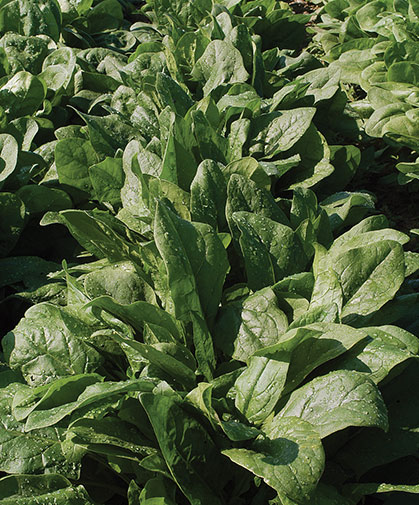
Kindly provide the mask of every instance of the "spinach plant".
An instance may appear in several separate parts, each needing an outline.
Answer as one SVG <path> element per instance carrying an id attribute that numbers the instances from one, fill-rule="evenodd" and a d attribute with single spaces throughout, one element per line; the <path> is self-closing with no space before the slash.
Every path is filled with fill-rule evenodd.
<path id="1" fill-rule="evenodd" d="M 409 235 L 393 228 L 387 217 L 375 209 L 375 195 L 347 189 L 362 164 L 364 130 L 416 150 L 413 124 L 398 121 L 393 107 L 383 123 L 374 119 L 381 110 L 370 97 L 397 98 L 405 118 L 414 123 L 414 81 L 390 86 L 399 74 L 413 76 L 418 11 L 412 2 L 358 2 L 335 0 L 321 5 L 322 22 L 316 25 L 330 65 L 313 51 L 308 14 L 296 14 L 286 2 L 233 0 L 146 0 L 13 0 L 0 5 L 0 285 L 4 315 L 0 377 L 0 504 L 283 505 L 353 505 L 369 503 L 415 502 L 419 487 L 413 476 L 417 468 L 418 304 L 419 253 L 414 251 Z M 377 56 L 372 66 L 388 65 L 386 80 L 372 83 L 373 73 L 357 68 L 363 80 L 354 81 L 353 51 Z M 347 83 L 369 84 L 367 101 L 349 104 Z M 354 106 L 372 113 L 366 123 L 353 113 Z M 407 178 L 414 179 L 415 167 L 410 163 Z M 394 21 L 390 30 L 381 13 Z M 377 40 L 363 35 L 377 32 Z"/>

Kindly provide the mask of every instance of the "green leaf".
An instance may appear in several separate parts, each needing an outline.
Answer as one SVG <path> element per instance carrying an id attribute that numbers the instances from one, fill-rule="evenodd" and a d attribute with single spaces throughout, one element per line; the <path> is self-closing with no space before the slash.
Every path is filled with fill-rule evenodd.
<path id="1" fill-rule="evenodd" d="M 196 381 L 194 370 L 193 356 L 188 352 L 187 348 L 174 343 L 166 343 L 151 345 L 144 344 L 131 339 L 121 337 L 114 333 L 114 339 L 120 344 L 123 349 L 130 348 L 150 363 L 160 368 L 171 377 L 189 389 L 194 388 Z"/>
<path id="2" fill-rule="evenodd" d="M 298 235 L 289 227 L 274 221 L 261 215 L 244 212 L 236 212 L 232 216 L 241 233 L 239 241 L 245 262 L 247 277 L 250 288 L 256 290 L 273 284 L 290 275 L 303 271 L 307 263 L 307 257 L 303 249 Z"/>
<path id="3" fill-rule="evenodd" d="M 247 139 L 250 127 L 250 120 L 246 118 L 238 119 L 231 124 L 230 132 L 228 136 L 228 154 L 227 159 L 231 162 L 238 160 L 242 157 L 245 143 Z M 226 109 L 230 111 L 232 109 Z"/>
<path id="4" fill-rule="evenodd" d="M 334 290 L 340 285 L 343 297 L 343 306 L 341 316 L 344 322 L 353 321 L 360 317 L 373 313 L 394 297 L 405 277 L 404 254 L 401 244 L 393 239 L 404 239 L 391 231 L 387 241 L 387 231 L 370 231 L 347 239 L 343 235 L 335 242 L 325 257 L 321 260 L 319 269 L 316 273 L 316 281 L 322 285 L 321 289 L 315 285 L 314 292 L 320 295 L 330 289 Z M 326 280 L 324 273 L 328 270 L 333 271 L 337 277 L 331 276 Z"/>
<path id="5" fill-rule="evenodd" d="M 389 68 L 387 74 L 387 78 L 389 81 L 410 83 L 415 85 L 419 85 L 419 64 L 413 62 L 407 61 L 400 61 L 392 64 Z"/>
<path id="6" fill-rule="evenodd" d="M 133 505 L 136 503 L 140 503 L 140 505 L 175 505 L 176 503 L 175 499 L 176 489 L 175 485 L 172 481 L 160 476 L 148 480 L 141 492 L 139 499 L 140 501 L 133 502 Z"/>
<path id="7" fill-rule="evenodd" d="M 55 150 L 55 162 L 60 183 L 69 186 L 74 187 L 87 193 L 91 193 L 92 185 L 89 173 L 89 168 L 98 162 L 98 157 L 89 140 L 84 140 L 73 138 L 68 138 L 59 141 L 56 145 Z"/>
<path id="8" fill-rule="evenodd" d="M 343 190 L 355 175 L 361 160 L 361 152 L 356 146 L 350 145 L 342 146 L 329 146 L 330 150 L 330 161 L 334 168 L 333 173 L 329 175 L 319 187 L 326 190 L 327 187 L 327 193 Z"/>
<path id="9" fill-rule="evenodd" d="M 287 156 L 291 156 L 297 154 L 301 155 L 301 163 L 293 170 L 289 172 L 284 176 L 283 183 L 288 185 L 288 189 L 295 189 L 298 187 L 310 188 L 316 185 L 332 174 L 334 170 L 333 166 L 330 162 L 330 150 L 325 138 L 316 128 L 312 123 L 296 144 L 287 152 Z"/>
<path id="10" fill-rule="evenodd" d="M 285 385 L 283 393 L 287 393 L 293 390 L 314 370 L 321 365 L 341 355 L 345 356 L 347 351 L 367 339 L 367 331 L 354 329 L 349 326 L 327 322 L 318 322 L 288 330 L 281 338 L 279 343 L 255 352 L 255 355 L 274 359 L 278 355 L 287 354 L 289 363 Z"/>
<path id="11" fill-rule="evenodd" d="M 357 192 L 353 193 L 343 192 L 338 192 L 321 202 L 321 206 L 325 209 L 329 217 L 330 225 L 334 232 L 342 228 L 359 222 L 375 205 L 375 198 L 371 194 L 364 192 Z M 374 218 L 379 217 L 377 218 L 383 219 L 379 216 L 371 216 Z M 385 227 L 386 226 L 381 226 L 378 228 Z"/>
<path id="12" fill-rule="evenodd" d="M 233 213 L 240 211 L 253 212 L 283 224 L 289 226 L 289 221 L 288 219 L 272 197 L 271 193 L 262 188 L 259 188 L 254 182 L 243 176 L 238 174 L 231 174 L 227 188 L 227 200 L 225 213 L 233 238 L 238 242 L 240 235 L 240 231 L 235 223 L 233 219 Z"/>
<path id="13" fill-rule="evenodd" d="M 357 345 L 344 355 L 337 362 L 337 366 L 343 369 L 354 370 L 366 373 L 376 384 L 385 379 L 392 369 L 396 366 L 417 355 L 419 349 L 417 338 L 407 331 L 397 327 L 388 325 L 389 326 L 363 328 L 368 332 L 369 338 L 361 344 Z"/>
<path id="14" fill-rule="evenodd" d="M 298 503 L 303 503 L 310 499 L 323 472 L 325 456 L 319 436 L 312 426 L 306 421 L 293 417 L 283 419 L 275 419 L 267 426 L 266 435 L 261 436 L 251 444 L 249 449 L 228 449 L 221 452 L 238 465 L 242 466 L 263 479 L 266 483 L 277 491 L 280 498 L 290 499 Z"/>
<path id="15" fill-rule="evenodd" d="M 95 419 L 81 418 L 72 423 L 68 431 L 68 434 L 74 444 L 84 447 L 88 452 L 103 454 L 107 454 L 133 460 L 137 458 L 146 456 L 155 451 L 151 446 L 150 442 L 137 430 L 131 424 L 113 416 L 109 416 L 102 419 Z"/>
<path id="16" fill-rule="evenodd" d="M 191 214 L 193 220 L 206 223 L 217 229 L 222 230 L 226 229 L 225 207 L 227 196 L 227 185 L 219 164 L 212 160 L 204 160 L 199 166 L 190 188 L 191 192 Z"/>
<path id="17" fill-rule="evenodd" d="M 73 202 L 67 193 L 59 189 L 51 188 L 41 185 L 34 185 L 30 185 L 22 186 L 16 193 L 21 199 L 24 202 L 27 213 L 32 214 L 38 214 L 50 211 L 55 212 L 74 207 L 73 206 Z"/>
<path id="18" fill-rule="evenodd" d="M 175 0 L 176 1 L 155 0 L 153 3 L 153 10 L 158 22 L 164 25 L 168 23 L 166 17 L 168 14 L 175 24 L 176 25 L 185 26 L 195 26 L 204 20 L 205 16 L 209 15 L 212 6 L 212 2 L 208 0 L 200 0 L 196 2 Z"/>
<path id="19" fill-rule="evenodd" d="M 10 31 L 2 37 L 1 44 L 4 49 L 11 67 L 11 73 L 13 74 L 21 70 L 25 70 L 35 75 L 41 71 L 43 61 L 47 55 L 48 50 L 46 41 L 39 37 L 21 35 Z"/>
<path id="20" fill-rule="evenodd" d="M 288 321 L 284 312 L 278 308 L 277 300 L 274 292 L 269 288 L 265 288 L 249 296 L 241 303 L 227 305 L 220 313 L 215 332 L 216 345 L 220 347 L 227 356 L 231 356 L 235 359 L 246 362 L 254 352 L 265 347 L 276 344 L 288 327 Z"/>
<path id="21" fill-rule="evenodd" d="M 366 430 L 359 433 L 345 444 L 345 450 L 336 454 L 334 459 L 338 464 L 343 465 L 358 476 L 366 474 L 370 469 L 391 463 L 410 455 L 416 455 L 418 443 L 418 409 L 415 400 L 415 391 L 418 386 L 419 370 L 417 360 L 412 360 L 403 372 L 391 380 L 382 390 L 388 410 L 389 430 L 385 433 L 380 430 Z M 370 458 L 373 453 L 375 458 Z"/>
<path id="22" fill-rule="evenodd" d="M 3 450 L 0 455 L 0 469 L 4 472 L 15 474 L 31 474 L 44 472 L 51 473 L 57 473 L 74 479 L 78 478 L 80 461 L 85 451 L 65 442 L 65 429 L 57 427 L 46 428 L 29 433 L 25 433 L 24 424 L 15 420 L 11 412 L 11 406 L 17 387 L 16 383 L 4 388 L 3 387 L 0 402 L 0 443 Z"/>
<path id="23" fill-rule="evenodd" d="M 4 287 L 10 285 L 21 282 L 28 288 L 45 284 L 47 281 L 47 275 L 51 272 L 61 270 L 61 265 L 54 263 L 35 256 L 18 256 L 14 257 L 0 258 L 0 287 Z"/>
<path id="24" fill-rule="evenodd" d="M 142 330 L 145 324 L 150 324 L 164 327 L 176 340 L 181 338 L 180 326 L 173 316 L 159 307 L 144 301 L 138 301 L 128 304 L 118 302 L 109 296 L 103 295 L 87 303 L 85 307 L 96 307 L 104 310 L 124 321 L 132 326 L 137 330 Z"/>
<path id="25" fill-rule="evenodd" d="M 315 491 L 310 501 L 311 505 L 335 505 L 339 502 L 339 505 L 354 505 L 354 501 L 350 498 L 349 499 L 345 493 L 344 497 L 336 488 L 331 485 L 325 484 L 322 482 L 320 482 Z"/>
<path id="26" fill-rule="evenodd" d="M 117 262 L 112 265 L 105 265 L 104 267 L 87 274 L 84 280 L 84 287 L 87 295 L 92 299 L 102 296 L 109 296 L 119 303 L 124 305 L 128 305 L 137 301 L 148 299 L 149 302 L 152 298 L 151 288 L 147 283 L 145 279 L 145 275 L 134 263 L 127 261 L 122 262 Z"/>
<path id="27" fill-rule="evenodd" d="M 0 28 L 0 32 L 11 31 L 19 33 L 23 35 L 46 35 L 52 38 L 53 40 L 58 41 L 61 30 L 61 15 L 58 2 L 51 0 L 31 1 L 27 2 L 23 0 L 13 0 L 2 5 L 0 9 L 1 16 Z"/>
<path id="28" fill-rule="evenodd" d="M 17 390 L 13 399 L 12 408 L 13 414 L 17 421 L 22 421 L 28 417 L 35 409 L 42 410 L 47 410 L 76 400 L 79 395 L 90 385 L 102 380 L 100 376 L 96 374 L 80 374 L 74 376 L 66 377 L 56 380 L 51 383 L 33 388 L 26 386 L 22 386 Z"/>
<path id="29" fill-rule="evenodd" d="M 222 84 L 230 84 L 238 82 L 244 82 L 248 79 L 249 75 L 245 69 L 242 56 L 239 51 L 235 48 L 231 42 L 220 40 L 214 40 L 207 45 L 203 54 L 198 60 L 192 70 L 192 76 L 202 83 L 204 96 L 208 95 L 210 92 Z"/>
<path id="30" fill-rule="evenodd" d="M 213 406 L 212 398 L 213 388 L 213 384 L 206 383 L 201 381 L 195 388 L 190 391 L 186 397 L 187 400 L 198 409 L 203 412 L 210 422 L 213 428 L 216 429 L 217 425 L 220 421 L 218 415 Z"/>
<path id="31" fill-rule="evenodd" d="M 133 392 L 149 392 L 154 388 L 155 384 L 147 378 L 117 382 L 102 382 L 94 381 L 94 377 L 90 377 L 91 384 L 88 384 L 87 379 L 83 379 L 79 377 L 79 382 L 85 381 L 79 385 L 75 380 L 65 381 L 61 380 L 60 388 L 58 384 L 53 383 L 46 393 L 36 405 L 30 405 L 32 399 L 28 395 L 24 390 L 22 395 L 18 395 L 18 400 L 22 401 L 22 405 L 15 405 L 15 399 L 12 408 L 13 412 L 16 412 L 24 416 L 29 409 L 33 409 L 29 414 L 26 421 L 25 428 L 27 432 L 54 425 L 77 410 L 84 409 L 84 412 L 96 403 L 100 402 L 109 404 L 115 402 L 115 396 Z M 71 382 L 76 391 L 69 391 Z M 80 393 L 80 388 L 85 384 L 88 385 Z M 30 402 L 27 408 L 25 401 Z"/>
<path id="32" fill-rule="evenodd" d="M 417 110 L 406 103 L 399 102 L 383 106 L 374 111 L 366 123 L 365 130 L 368 135 L 375 137 L 387 137 L 393 140 L 416 150 L 419 148 L 419 132 L 417 118 Z"/>
<path id="33" fill-rule="evenodd" d="M 27 382 L 32 385 L 39 385 L 60 377 L 95 371 L 102 361 L 101 355 L 85 342 L 93 331 L 85 321 L 76 317 L 64 308 L 58 307 L 48 303 L 44 303 L 33 306 L 27 311 L 14 330 L 8 333 L 3 340 L 3 345 L 8 362 L 12 369 L 20 369 Z"/>
<path id="34" fill-rule="evenodd" d="M 108 158 L 99 163 L 89 166 L 88 171 L 95 196 L 100 202 L 107 202 L 113 205 L 117 205 L 121 201 L 120 192 L 124 184 L 124 173 L 122 169 L 122 159 L 118 158 Z"/>
<path id="35" fill-rule="evenodd" d="M 295 416 L 310 422 L 322 438 L 350 426 L 373 426 L 388 430 L 387 410 L 382 397 L 375 384 L 363 374 L 356 372 L 343 370 L 331 372 L 327 375 L 315 379 L 293 392 L 284 408 L 278 414 L 279 418 L 283 418 Z"/>
<path id="36" fill-rule="evenodd" d="M 213 340 L 206 323 L 202 316 L 196 312 L 191 312 L 190 316 L 192 324 L 193 341 L 195 349 L 195 354 L 199 371 L 204 375 L 207 380 L 211 380 L 215 369 L 216 363 Z"/>
<path id="37" fill-rule="evenodd" d="M 157 207 L 154 228 L 155 241 L 167 269 L 170 289 L 175 306 L 175 317 L 188 320 L 190 311 L 199 314 L 203 312 L 210 323 L 215 316 L 221 297 L 221 291 L 229 266 L 225 249 L 213 228 L 205 223 L 190 223 L 178 217 L 163 204 L 159 203 Z"/>
<path id="38" fill-rule="evenodd" d="M 249 361 L 249 365 L 236 381 L 235 386 L 236 393 L 235 404 L 239 411 L 243 413 L 250 422 L 255 423 L 263 422 L 273 410 L 277 402 L 280 398 L 285 384 L 289 364 L 290 356 L 288 352 L 272 354 L 272 358 L 257 356 L 252 356 Z"/>
<path id="39" fill-rule="evenodd" d="M 17 164 L 18 154 L 18 146 L 17 142 L 14 137 L 8 134 L 4 133 L 0 135 L 0 183 L 6 179 L 9 175 L 13 173 Z"/>
<path id="40" fill-rule="evenodd" d="M 163 110 L 168 104 L 179 116 L 184 117 L 188 111 L 192 106 L 194 102 L 192 100 L 182 87 L 174 80 L 169 76 L 163 73 L 158 73 L 156 80 L 156 88 Z"/>
<path id="41" fill-rule="evenodd" d="M 104 116 L 95 116 L 82 113 L 77 111 L 80 116 L 86 123 L 88 130 L 90 141 L 100 160 L 106 159 L 106 155 L 113 158 L 117 149 L 125 149 L 126 145 L 132 140 L 136 140 L 141 141 L 143 138 L 136 127 L 128 121 L 123 116 L 116 114 L 111 114 Z M 110 0 L 119 4 L 117 0 Z M 103 0 L 100 4 L 104 4 Z"/>
<path id="42" fill-rule="evenodd" d="M 389 3 L 384 0 L 376 0 L 361 7 L 356 13 L 356 17 L 360 26 L 363 30 L 368 32 L 375 31 L 379 22 L 380 22 L 382 16 L 381 15 L 387 11 Z"/>
<path id="43" fill-rule="evenodd" d="M 224 467 L 220 454 L 211 437 L 193 414 L 180 404 L 174 397 L 149 394 L 142 394 L 140 400 L 146 411 L 152 425 L 162 453 L 168 467 L 173 478 L 192 505 L 218 505 L 222 503 L 219 493 L 226 478 L 222 474 Z"/>
<path id="44" fill-rule="evenodd" d="M 268 160 L 277 154 L 288 150 L 302 137 L 309 127 L 315 113 L 316 109 L 308 107 L 286 111 L 263 114 L 251 122 L 249 153 L 256 157 L 261 157 Z"/>
<path id="45" fill-rule="evenodd" d="M 93 505 L 93 504 L 83 486 L 73 487 L 70 481 L 61 475 L 55 474 L 50 475 L 12 475 L 4 477 L 0 480 L 0 505 L 28 505 L 44 503 L 53 503 L 56 505 Z"/>
<path id="46" fill-rule="evenodd" d="M 46 84 L 37 77 L 25 71 L 19 71 L 9 81 L 0 88 L 0 104 L 6 111 L 11 118 L 16 118 L 20 116 L 33 115 L 41 105 L 46 95 Z M 19 0 L 14 0 L 14 2 L 9 2 L 13 3 Z"/>
<path id="47" fill-rule="evenodd" d="M 233 161 L 227 165 L 223 171 L 227 178 L 234 173 L 239 174 L 245 177 L 254 181 L 258 187 L 263 188 L 269 190 L 271 186 L 271 180 L 262 165 L 252 157 L 247 157 L 237 160 Z"/>
<path id="48" fill-rule="evenodd" d="M 368 495 L 379 493 L 400 492 L 404 493 L 419 494 L 419 485 L 386 484 L 370 483 L 362 483 L 358 484 L 350 484 L 345 486 L 345 490 L 350 496 L 353 500 L 359 501 L 363 496 Z"/>
<path id="49" fill-rule="evenodd" d="M 198 149 L 202 160 L 211 159 L 221 163 L 226 163 L 228 144 L 227 140 L 214 129 L 202 111 L 203 110 L 192 110 L 191 115 L 192 125 L 194 136 L 198 145 Z"/>
<path id="50" fill-rule="evenodd" d="M 120 27 L 123 19 L 123 12 L 121 4 L 116 0 L 104 0 L 96 4 L 92 9 L 88 11 L 87 18 L 89 22 L 89 27 L 91 32 L 96 33 L 112 29 L 116 29 Z"/>
<path id="51" fill-rule="evenodd" d="M 136 248 L 133 244 L 128 242 L 123 235 L 126 231 L 121 221 L 120 221 L 112 215 L 106 212 L 97 210 L 87 211 L 73 209 L 60 212 L 59 216 L 60 222 L 66 225 L 73 236 L 85 249 L 93 254 L 98 258 L 108 258 L 110 262 L 125 260 L 133 258 L 138 259 Z"/>

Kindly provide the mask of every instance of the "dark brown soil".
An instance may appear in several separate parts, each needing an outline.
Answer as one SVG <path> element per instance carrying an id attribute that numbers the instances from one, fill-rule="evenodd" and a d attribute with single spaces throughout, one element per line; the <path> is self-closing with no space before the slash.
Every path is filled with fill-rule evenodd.
<path id="1" fill-rule="evenodd" d="M 398 184 L 397 177 L 398 172 L 395 166 L 396 162 L 388 157 L 381 160 L 376 165 L 364 170 L 354 178 L 347 189 L 349 191 L 365 190 L 374 194 L 377 199 L 376 206 L 376 210 L 380 213 L 384 214 L 389 220 L 390 226 L 410 236 L 411 240 L 407 245 L 407 249 L 418 252 L 419 250 L 419 236 L 409 232 L 413 229 L 419 229 L 419 202 L 417 197 L 419 184 L 415 182 L 404 185 Z"/>

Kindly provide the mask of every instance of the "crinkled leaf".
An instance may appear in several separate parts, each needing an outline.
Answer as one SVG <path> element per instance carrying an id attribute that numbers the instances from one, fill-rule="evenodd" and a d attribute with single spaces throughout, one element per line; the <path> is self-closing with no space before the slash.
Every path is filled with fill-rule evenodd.
<path id="1" fill-rule="evenodd" d="M 102 359 L 98 352 L 86 342 L 93 331 L 85 321 L 76 317 L 64 308 L 58 307 L 48 303 L 44 303 L 33 306 L 27 311 L 14 330 L 8 333 L 3 340 L 3 346 L 9 365 L 14 369 L 20 369 L 27 382 L 32 385 L 39 385 L 60 377 L 95 371 L 100 364 Z"/>
<path id="2" fill-rule="evenodd" d="M 11 406 L 14 394 L 17 386 L 13 384 L 2 389 L 0 403 L 0 444 L 1 448 L 0 459 L 0 467 L 3 472 L 18 474 L 51 473 L 57 473 L 70 478 L 78 478 L 79 464 L 85 451 L 65 442 L 65 431 L 61 428 L 56 427 L 46 428 L 29 433 L 25 433 L 25 425 L 15 420 L 11 412 Z"/>

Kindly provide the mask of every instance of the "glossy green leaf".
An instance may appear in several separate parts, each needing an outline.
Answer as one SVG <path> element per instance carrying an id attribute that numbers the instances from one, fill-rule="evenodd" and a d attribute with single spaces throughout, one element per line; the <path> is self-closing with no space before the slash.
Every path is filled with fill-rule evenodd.
<path id="1" fill-rule="evenodd" d="M 296 416 L 311 423 L 318 432 L 322 438 L 350 426 L 373 426 L 388 430 L 387 410 L 380 392 L 372 381 L 363 374 L 356 372 L 343 370 L 331 372 L 327 375 L 317 378 L 293 392 L 285 406 L 278 415 L 281 418 Z"/>
<path id="2" fill-rule="evenodd" d="M 227 449 L 222 452 L 238 465 L 242 466 L 261 478 L 278 492 L 279 497 L 301 503 L 308 500 L 315 489 L 324 469 L 324 452 L 319 436 L 310 423 L 296 417 L 291 417 L 284 419 L 275 419 L 266 426 L 266 435 L 260 437 L 250 445 L 250 449 Z"/>
<path id="3" fill-rule="evenodd" d="M 113 205 L 118 204 L 121 200 L 119 195 L 124 183 L 124 175 L 122 169 L 122 160 L 119 158 L 106 158 L 102 162 L 89 166 L 88 172 L 90 177 L 95 196 L 100 202 L 108 202 Z"/>
<path id="4" fill-rule="evenodd" d="M 366 328 L 363 330 L 368 332 L 369 338 L 361 344 L 356 346 L 338 360 L 338 368 L 354 370 L 366 373 L 376 384 L 384 380 L 393 368 L 403 362 L 417 356 L 418 348 L 418 343 L 416 337 L 403 329 L 393 326 L 387 326 Z"/>
<path id="5" fill-rule="evenodd" d="M 228 268 L 228 264 L 225 249 L 213 228 L 203 223 L 197 223 L 193 224 L 179 218 L 161 202 L 157 208 L 154 233 L 156 244 L 166 266 L 171 293 L 175 306 L 175 316 L 180 319 L 187 319 L 189 312 L 199 313 L 203 312 L 210 322 L 214 318 L 221 296 L 221 290 Z"/>
<path id="6" fill-rule="evenodd" d="M 362 431 L 345 445 L 345 450 L 335 456 L 335 460 L 349 468 L 357 475 L 363 475 L 374 467 L 388 464 L 412 454 L 416 454 L 416 450 L 418 439 L 417 407 L 414 399 L 418 380 L 418 362 L 414 359 L 403 373 L 394 378 L 383 390 L 384 396 L 388 410 L 389 430 L 385 433 L 381 430 L 370 430 Z M 372 451 L 375 456 L 371 459 Z"/>
<path id="7" fill-rule="evenodd" d="M 289 363 L 290 357 L 289 353 L 278 353 L 270 359 L 266 357 L 254 356 L 250 358 L 248 366 L 235 382 L 236 397 L 235 402 L 236 407 L 243 413 L 250 422 L 255 423 L 259 423 L 265 420 L 273 410 L 282 393 L 283 388 L 285 384 Z"/>
<path id="8" fill-rule="evenodd" d="M 246 298 L 242 303 L 232 304 L 220 312 L 220 316 L 215 331 L 215 343 L 222 349 L 224 353 L 240 361 L 246 362 L 254 352 L 265 347 L 276 344 L 288 327 L 288 321 L 285 313 L 278 308 L 276 296 L 270 288 L 265 288 Z"/>
<path id="9" fill-rule="evenodd" d="M 191 214 L 194 221 L 205 222 L 213 227 L 221 230 L 226 228 L 225 209 L 227 194 L 227 185 L 219 164 L 213 161 L 205 160 L 199 166 L 196 174 L 191 184 Z"/>
<path id="10" fill-rule="evenodd" d="M 13 136 L 5 133 L 0 135 L 0 182 L 5 180 L 9 175 L 13 173 L 17 163 L 18 153 L 18 144 Z"/>
<path id="11" fill-rule="evenodd" d="M 256 290 L 271 285 L 290 275 L 301 272 L 307 264 L 307 258 L 298 235 L 289 227 L 274 221 L 261 215 L 244 212 L 236 212 L 232 216 L 241 233 L 239 241 L 245 262 L 247 276 L 250 288 Z"/>
<path id="12" fill-rule="evenodd" d="M 161 450 L 167 465 L 175 481 L 193 505 L 222 504 L 219 494 L 220 486 L 224 480 L 222 473 L 224 466 L 219 452 L 210 436 L 194 415 L 190 413 L 172 397 L 159 395 L 143 394 L 141 400 L 152 425 Z"/>
<path id="13" fill-rule="evenodd" d="M 281 152 L 289 150 L 303 135 L 309 127 L 315 112 L 315 108 L 303 108 L 280 112 L 275 112 L 259 116 L 251 125 L 249 153 L 254 156 L 269 159 Z"/>
<path id="14" fill-rule="evenodd" d="M 2 471 L 12 474 L 34 474 L 43 472 L 56 473 L 73 479 L 78 477 L 80 460 L 84 454 L 83 450 L 65 442 L 65 429 L 56 427 L 46 428 L 29 433 L 25 433 L 24 424 L 16 421 L 11 412 L 11 404 L 17 387 L 13 384 L 2 390 L 0 405 L 0 444 L 2 448 L 0 459 L 0 467 Z"/>
<path id="15" fill-rule="evenodd" d="M 296 388 L 311 372 L 324 363 L 346 353 L 350 349 L 367 339 L 367 331 L 354 329 L 349 326 L 327 322 L 317 322 L 312 324 L 302 325 L 289 330 L 281 337 L 281 342 L 256 352 L 255 355 L 275 359 L 276 355 L 284 353 L 288 355 L 289 366 L 287 372 L 286 382 L 283 393 L 288 393 Z"/>
<path id="16" fill-rule="evenodd" d="M 46 87 L 43 81 L 30 73 L 22 70 L 18 72 L 5 84 L 0 89 L 0 105 L 4 108 L 11 118 L 28 115 L 33 115 L 41 105 L 46 95 Z M 14 0 L 10 5 L 18 1 Z"/>
<path id="17" fill-rule="evenodd" d="M 93 330 L 84 321 L 66 310 L 48 303 L 33 306 L 29 309 L 13 331 L 9 332 L 3 340 L 3 346 L 9 365 L 14 369 L 20 369 L 27 382 L 32 385 L 39 385 L 50 381 L 56 378 L 76 374 L 92 372 L 100 365 L 102 359 L 98 352 L 86 342 Z"/>
<path id="18" fill-rule="evenodd" d="M 129 304 L 117 302 L 117 301 L 108 296 L 104 295 L 88 302 L 87 306 L 96 307 L 105 310 L 131 325 L 138 330 L 142 330 L 145 324 L 153 324 L 164 328 L 177 339 L 180 339 L 181 333 L 179 326 L 173 316 L 168 313 L 159 307 L 144 301 L 137 301 Z"/>
<path id="19" fill-rule="evenodd" d="M 114 337 L 117 342 L 120 343 L 123 349 L 130 348 L 146 360 L 161 369 L 181 384 L 188 388 L 193 388 L 196 382 L 194 370 L 194 361 L 193 357 L 186 348 L 174 343 L 166 343 L 151 345 L 144 344 L 133 340 L 121 337 L 115 334 Z"/>
<path id="20" fill-rule="evenodd" d="M 248 74 L 244 66 L 243 59 L 239 51 L 229 42 L 221 40 L 214 40 L 208 44 L 204 52 L 195 65 L 192 71 L 193 77 L 202 82 L 204 95 L 208 94 L 218 86 L 222 84 L 229 84 L 237 82 L 242 82 L 247 80 Z"/>
<path id="21" fill-rule="evenodd" d="M 60 35 L 61 27 L 61 15 L 58 2 L 51 0 L 41 0 L 41 2 L 31 2 L 27 3 L 21 0 L 14 0 L 1 6 L 1 17 L 0 32 L 7 31 L 12 31 L 26 35 L 46 35 L 57 41 Z M 21 23 L 21 17 L 26 16 L 24 23 Z"/>
<path id="22" fill-rule="evenodd" d="M 68 138 L 58 142 L 55 149 L 55 158 L 58 175 L 61 183 L 81 190 L 87 192 L 91 191 L 91 181 L 89 175 L 89 167 L 98 162 L 98 157 L 90 142 L 86 140 L 82 142 L 80 139 Z"/>
<path id="23" fill-rule="evenodd" d="M 55 474 L 50 475 L 14 475 L 3 477 L 0 481 L 0 503 L 3 505 L 28 505 L 46 503 L 53 503 L 57 505 L 91 505 L 93 504 L 83 486 L 73 487 L 70 481 L 61 475 Z"/>

